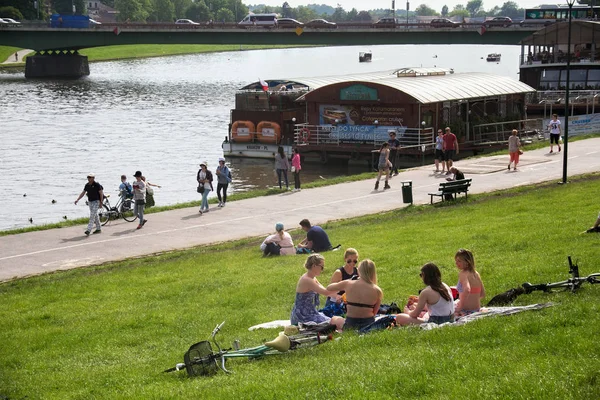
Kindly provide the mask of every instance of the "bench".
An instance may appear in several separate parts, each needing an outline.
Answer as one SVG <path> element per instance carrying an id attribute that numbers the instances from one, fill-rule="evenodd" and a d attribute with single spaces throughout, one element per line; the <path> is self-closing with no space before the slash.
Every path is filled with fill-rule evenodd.
<path id="1" fill-rule="evenodd" d="M 433 204 L 433 197 L 438 196 L 442 198 L 443 202 L 447 195 L 449 195 L 456 199 L 457 194 L 464 192 L 466 198 L 467 196 L 468 190 L 471 185 L 472 179 L 462 179 L 464 180 L 449 181 L 440 183 L 437 193 L 428 193 L 431 197 L 431 204 Z"/>

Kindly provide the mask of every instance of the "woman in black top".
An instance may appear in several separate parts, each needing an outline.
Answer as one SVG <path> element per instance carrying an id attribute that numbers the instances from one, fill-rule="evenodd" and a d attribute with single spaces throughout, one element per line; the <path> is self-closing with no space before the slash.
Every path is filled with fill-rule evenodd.
<path id="1" fill-rule="evenodd" d="M 335 270 L 334 274 L 333 274 L 331 279 L 330 284 L 337 283 L 345 280 L 349 280 L 358 278 L 358 269 L 357 271 L 358 258 L 359 256 L 357 250 L 353 248 L 349 248 L 345 251 L 344 258 L 345 262 L 343 266 Z M 336 301 L 336 299 L 328 297 L 326 304 L 326 306 Z M 339 297 L 345 293 L 343 290 L 338 292 Z"/>

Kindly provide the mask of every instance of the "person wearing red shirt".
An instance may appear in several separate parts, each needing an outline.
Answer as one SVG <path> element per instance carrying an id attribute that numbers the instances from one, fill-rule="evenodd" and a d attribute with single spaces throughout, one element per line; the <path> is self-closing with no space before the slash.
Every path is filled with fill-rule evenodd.
<path id="1" fill-rule="evenodd" d="M 451 174 L 450 169 L 453 164 L 453 157 L 459 153 L 459 148 L 457 139 L 455 135 L 451 131 L 449 127 L 445 127 L 445 134 L 443 137 L 443 149 L 445 154 L 447 175 Z"/>

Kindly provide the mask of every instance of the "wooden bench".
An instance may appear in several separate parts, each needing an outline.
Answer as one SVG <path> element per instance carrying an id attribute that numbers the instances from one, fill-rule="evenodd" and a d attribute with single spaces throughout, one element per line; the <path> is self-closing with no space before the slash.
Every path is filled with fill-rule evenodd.
<path id="1" fill-rule="evenodd" d="M 442 198 L 442 201 L 444 201 L 447 195 L 451 195 L 455 200 L 457 195 L 458 194 L 464 192 L 466 198 L 467 196 L 468 190 L 471 185 L 472 179 L 462 179 L 464 180 L 449 181 L 440 183 L 439 187 L 438 192 L 434 193 L 428 193 L 431 197 L 431 204 L 433 204 L 433 197 L 438 196 Z"/>

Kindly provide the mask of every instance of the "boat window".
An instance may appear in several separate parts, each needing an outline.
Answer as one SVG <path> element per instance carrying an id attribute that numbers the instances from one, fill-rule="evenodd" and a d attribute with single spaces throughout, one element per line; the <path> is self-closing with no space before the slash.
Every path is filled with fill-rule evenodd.
<path id="1" fill-rule="evenodd" d="M 588 81 L 587 85 L 587 89 L 592 89 L 596 90 L 600 89 L 600 81 Z"/>
<path id="2" fill-rule="evenodd" d="M 589 75 L 588 80 L 591 81 L 600 81 L 600 70 L 589 70 Z"/>
<path id="3" fill-rule="evenodd" d="M 570 70 L 570 81 L 586 81 L 587 75 L 587 70 Z"/>
<path id="4" fill-rule="evenodd" d="M 542 74 L 541 81 L 558 81 L 559 79 L 559 75 L 560 71 L 558 70 L 546 70 L 545 73 Z"/>

